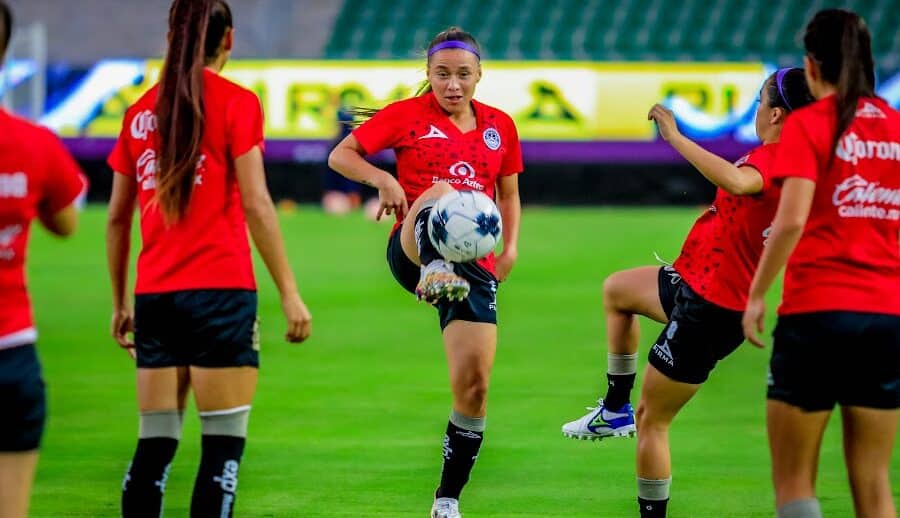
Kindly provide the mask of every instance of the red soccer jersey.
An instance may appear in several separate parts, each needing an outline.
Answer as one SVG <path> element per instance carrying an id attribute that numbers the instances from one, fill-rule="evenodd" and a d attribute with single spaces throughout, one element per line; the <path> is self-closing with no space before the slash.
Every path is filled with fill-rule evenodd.
<path id="1" fill-rule="evenodd" d="M 514 122 L 505 112 L 473 100 L 477 128 L 464 134 L 454 125 L 439 104 L 433 93 L 396 102 L 387 106 L 352 133 L 367 153 L 372 154 L 391 147 L 397 155 L 397 176 L 410 206 L 427 189 L 435 183 L 443 181 L 462 191 L 471 190 L 481 191 L 493 199 L 498 178 L 521 173 L 523 169 L 520 144 Z M 490 254 L 478 262 L 494 274 L 494 255 Z M 401 224 L 398 220 L 394 232 Z"/>
<path id="2" fill-rule="evenodd" d="M 0 109 L 0 349 L 33 343 L 37 336 L 26 286 L 25 265 L 30 225 L 35 217 L 50 216 L 74 203 L 78 197 L 86 193 L 87 181 L 79 167 L 53 133 L 9 114 Z"/>
<path id="3" fill-rule="evenodd" d="M 142 247 L 138 260 L 135 293 L 140 294 L 199 289 L 256 289 L 244 215 L 234 167 L 234 160 L 257 146 L 263 149 L 263 116 L 258 98 L 251 92 L 221 77 L 207 69 L 204 73 L 204 90 L 205 122 L 200 158 L 197 165 L 194 187 L 186 214 L 178 223 L 167 226 L 156 203 L 151 203 L 156 192 L 157 124 L 154 109 L 158 92 L 158 85 L 151 89 L 126 112 L 120 137 L 108 160 L 113 171 L 127 176 L 137 183 L 141 222 Z"/>
<path id="4" fill-rule="evenodd" d="M 777 144 L 768 144 L 756 148 L 734 163 L 739 167 L 743 166 L 754 167 L 763 177 L 763 191 L 755 195 L 733 195 L 720 188 L 713 204 L 696 222 L 687 237 L 680 255 L 674 265 L 676 269 L 691 288 L 705 299 L 719 306 L 736 311 L 744 311 L 750 285 L 763 249 L 768 232 L 778 204 L 780 189 L 772 183 L 772 168 Z"/>
<path id="5" fill-rule="evenodd" d="M 792 177 L 805 178 L 816 182 L 816 190 L 804 233 L 788 262 L 785 274 L 783 299 L 779 315 L 824 311 L 850 311 L 900 315 L 900 184 L 900 114 L 878 98 L 864 98 L 859 101 L 855 118 L 833 151 L 832 144 L 836 123 L 836 99 L 832 96 L 796 111 L 785 124 L 773 175 L 780 179 Z"/>

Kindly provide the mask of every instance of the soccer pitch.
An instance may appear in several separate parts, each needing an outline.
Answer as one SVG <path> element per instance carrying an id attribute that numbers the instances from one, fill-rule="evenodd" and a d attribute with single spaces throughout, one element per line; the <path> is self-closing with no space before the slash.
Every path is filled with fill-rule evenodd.
<path id="1" fill-rule="evenodd" d="M 261 263 L 257 260 L 263 342 L 260 383 L 250 421 L 249 439 L 242 467 L 235 515 L 256 517 L 427 516 L 440 472 L 442 436 L 451 404 L 435 311 L 417 303 L 393 281 L 384 259 L 388 226 L 365 221 L 359 214 L 335 219 L 305 205 L 282 215 L 282 227 L 302 294 L 314 316 L 313 338 L 298 347 L 283 342 L 284 326 L 277 295 Z M 615 517 L 636 515 L 635 439 L 614 439 L 592 444 L 562 438 L 561 423 L 579 417 L 605 386 L 606 355 L 600 289 L 604 277 L 619 269 L 654 263 L 653 252 L 674 259 L 698 209 L 560 209 L 524 208 L 519 263 L 499 293 L 500 344 L 491 383 L 486 440 L 460 505 L 465 517 Z M 110 300 L 104 253 L 105 207 L 91 207 L 84 213 L 78 234 L 70 242 L 59 242 L 36 228 L 30 246 L 29 275 L 49 396 L 49 418 L 32 501 L 32 517 L 117 516 L 123 474 L 133 452 L 137 430 L 133 362 L 109 337 Z M 674 468 L 670 517 L 774 516 L 764 418 L 766 366 L 769 354 L 745 344 L 720 366 L 675 423 L 671 435 Z M 833 419 L 823 443 L 818 488 L 824 516 L 851 516 L 853 511 L 841 457 L 839 419 Z M 191 489 L 199 457 L 199 420 L 190 406 L 181 443 L 168 480 L 165 515 L 187 517 Z M 642 328 L 637 397 L 648 350 L 661 326 L 645 321 Z M 893 455 L 894 484 L 900 474 L 900 456 Z"/>

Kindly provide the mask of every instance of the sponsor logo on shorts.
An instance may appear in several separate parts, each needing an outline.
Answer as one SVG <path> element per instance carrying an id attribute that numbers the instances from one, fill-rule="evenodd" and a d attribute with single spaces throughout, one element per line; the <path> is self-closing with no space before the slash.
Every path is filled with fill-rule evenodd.
<path id="1" fill-rule="evenodd" d="M 662 344 L 655 344 L 652 349 L 652 352 L 670 366 L 674 366 L 674 359 L 668 341 L 674 338 L 674 336 L 677 331 L 678 325 L 677 321 L 672 320 L 669 324 L 666 330 L 666 338 Z"/>
<path id="2" fill-rule="evenodd" d="M 251 346 L 254 351 L 259 351 L 261 347 L 260 342 L 259 317 L 256 317 L 253 326 L 251 342 Z"/>
<path id="3" fill-rule="evenodd" d="M 490 281 L 489 289 L 490 289 L 492 299 L 488 306 L 491 311 L 496 311 L 497 307 L 497 283 L 494 281 Z"/>

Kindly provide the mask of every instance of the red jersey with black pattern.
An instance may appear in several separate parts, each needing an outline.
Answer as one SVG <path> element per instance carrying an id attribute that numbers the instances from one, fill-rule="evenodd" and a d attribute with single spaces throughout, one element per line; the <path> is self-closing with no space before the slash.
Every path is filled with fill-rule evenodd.
<path id="1" fill-rule="evenodd" d="M 511 118 L 500 110 L 473 100 L 472 104 L 476 118 L 476 129 L 463 133 L 453 124 L 432 92 L 424 95 L 392 103 L 380 111 L 354 131 L 353 135 L 369 155 L 387 149 L 393 149 L 397 157 L 397 177 L 410 205 L 426 190 L 436 182 L 446 182 L 459 191 L 477 190 L 494 199 L 496 183 L 500 177 L 523 172 L 521 149 L 516 128 Z M 478 262 L 494 274 L 494 255 L 490 254 Z M 398 220 L 394 232 L 401 225 Z"/>
<path id="2" fill-rule="evenodd" d="M 155 108 L 159 86 L 154 86 L 127 111 L 120 136 L 107 161 L 116 173 L 127 176 L 137 184 L 142 243 L 137 265 L 136 294 L 141 294 L 203 289 L 256 289 L 244 213 L 234 167 L 234 160 L 256 147 L 263 149 L 263 115 L 259 100 L 255 94 L 205 68 L 204 75 L 204 131 L 191 199 L 185 215 L 176 223 L 167 225 L 155 200 L 156 188 L 155 179 L 158 135 Z"/>
<path id="3" fill-rule="evenodd" d="M 787 121 L 782 132 L 782 143 L 773 166 L 776 179 L 801 178 L 816 182 L 815 193 L 803 233 L 786 266 L 782 304 L 778 311 L 780 315 L 827 311 L 845 311 L 900 315 L 900 113 L 881 99 L 865 97 L 859 100 L 854 119 L 834 148 L 833 137 L 836 127 L 837 98 L 832 95 L 796 111 Z"/>
<path id="4" fill-rule="evenodd" d="M 32 219 L 50 216 L 69 206 L 86 193 L 87 180 L 74 160 L 57 137 L 50 131 L 0 110 L 0 349 L 35 343 L 37 336 L 26 281 L 25 266 L 28 240 Z"/>
<path id="5" fill-rule="evenodd" d="M 747 295 L 779 201 L 780 188 L 772 182 L 772 167 L 778 144 L 767 144 L 756 148 L 735 162 L 735 166 L 755 168 L 763 177 L 763 191 L 755 195 L 732 195 L 719 187 L 714 203 L 695 223 L 688 235 L 674 267 L 693 290 L 705 299 L 721 307 L 736 311 L 745 311 Z"/>

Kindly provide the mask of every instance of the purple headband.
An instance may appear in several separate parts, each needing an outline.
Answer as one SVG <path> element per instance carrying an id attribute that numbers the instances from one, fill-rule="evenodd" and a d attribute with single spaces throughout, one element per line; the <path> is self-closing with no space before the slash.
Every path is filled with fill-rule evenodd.
<path id="1" fill-rule="evenodd" d="M 438 51 L 445 49 L 462 49 L 472 53 L 480 60 L 480 53 L 472 46 L 462 41 L 454 40 L 449 40 L 437 44 L 429 49 L 427 55 L 429 58 Z"/>
<path id="2" fill-rule="evenodd" d="M 783 87 L 783 82 L 784 76 L 790 71 L 794 68 L 782 68 L 777 71 L 776 78 L 776 83 L 779 94 L 786 106 L 791 112 L 793 109 L 790 105 L 784 92 Z"/>

